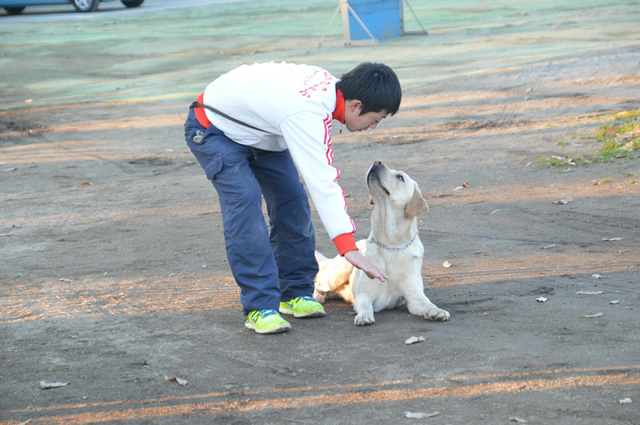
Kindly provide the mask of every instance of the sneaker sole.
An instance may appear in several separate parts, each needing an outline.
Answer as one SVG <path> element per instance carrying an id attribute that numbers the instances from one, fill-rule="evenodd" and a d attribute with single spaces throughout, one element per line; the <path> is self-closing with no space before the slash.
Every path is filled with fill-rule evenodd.
<path id="1" fill-rule="evenodd" d="M 297 313 L 293 310 L 287 309 L 280 307 L 279 312 L 283 314 L 292 315 L 296 318 L 308 318 L 321 317 L 325 316 L 326 312 L 318 310 L 309 312 L 305 314 L 301 314 Z"/>
<path id="2" fill-rule="evenodd" d="M 249 322 L 245 322 L 245 327 L 254 331 L 259 334 L 270 334 L 281 333 L 289 331 L 292 327 L 290 325 L 284 324 L 280 325 L 280 326 L 269 329 L 259 329 L 253 324 Z"/>

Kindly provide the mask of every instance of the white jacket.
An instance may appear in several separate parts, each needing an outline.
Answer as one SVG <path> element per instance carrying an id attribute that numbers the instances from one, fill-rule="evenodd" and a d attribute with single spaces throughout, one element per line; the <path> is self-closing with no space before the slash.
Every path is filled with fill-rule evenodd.
<path id="1" fill-rule="evenodd" d="M 332 166 L 333 160 L 331 129 L 337 98 L 335 86 L 338 79 L 325 70 L 314 66 L 283 63 L 265 63 L 241 66 L 221 76 L 209 84 L 204 92 L 204 104 L 211 106 L 231 117 L 265 131 L 258 131 L 236 123 L 207 110 L 206 114 L 211 123 L 237 143 L 269 151 L 282 151 L 288 149 L 303 179 L 324 226 L 331 239 L 343 234 L 353 234 L 357 228 L 348 213 L 343 191 L 338 182 L 341 172 Z"/>

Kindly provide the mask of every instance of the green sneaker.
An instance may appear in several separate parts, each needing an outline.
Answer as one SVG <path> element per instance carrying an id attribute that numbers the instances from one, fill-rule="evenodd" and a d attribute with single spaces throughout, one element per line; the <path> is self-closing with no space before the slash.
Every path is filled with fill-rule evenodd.
<path id="1" fill-rule="evenodd" d="M 279 309 L 280 313 L 288 314 L 298 318 L 320 317 L 325 315 L 325 311 L 322 305 L 310 296 L 302 296 L 293 299 L 287 302 L 280 302 L 280 306 Z"/>
<path id="2" fill-rule="evenodd" d="M 273 309 L 265 309 L 263 310 L 256 310 L 249 312 L 245 326 L 246 327 L 253 330 L 259 334 L 266 334 L 286 332 L 292 327 L 287 321 L 283 319 L 277 311 Z"/>

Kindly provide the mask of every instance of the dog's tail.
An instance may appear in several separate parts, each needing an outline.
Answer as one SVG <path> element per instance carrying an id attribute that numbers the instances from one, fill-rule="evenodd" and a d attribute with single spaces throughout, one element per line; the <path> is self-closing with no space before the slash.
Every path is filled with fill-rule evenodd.
<path id="1" fill-rule="evenodd" d="M 328 258 L 326 257 L 321 253 L 317 251 L 315 251 L 315 257 L 317 262 L 320 263 L 327 260 Z"/>

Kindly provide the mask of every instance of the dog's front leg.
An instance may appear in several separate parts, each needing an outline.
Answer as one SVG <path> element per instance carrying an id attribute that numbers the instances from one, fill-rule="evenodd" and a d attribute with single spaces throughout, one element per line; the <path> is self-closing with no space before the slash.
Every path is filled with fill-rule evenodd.
<path id="1" fill-rule="evenodd" d="M 429 298 L 422 294 L 420 294 L 412 297 L 408 302 L 407 306 L 410 313 L 416 315 L 435 321 L 447 321 L 451 318 L 449 312 L 438 307 L 429 300 Z"/>
<path id="2" fill-rule="evenodd" d="M 355 300 L 354 304 L 354 308 L 357 314 L 354 320 L 354 325 L 359 326 L 370 325 L 375 323 L 374 313 L 373 308 L 373 302 L 366 292 L 362 294 L 357 294 Z"/>

